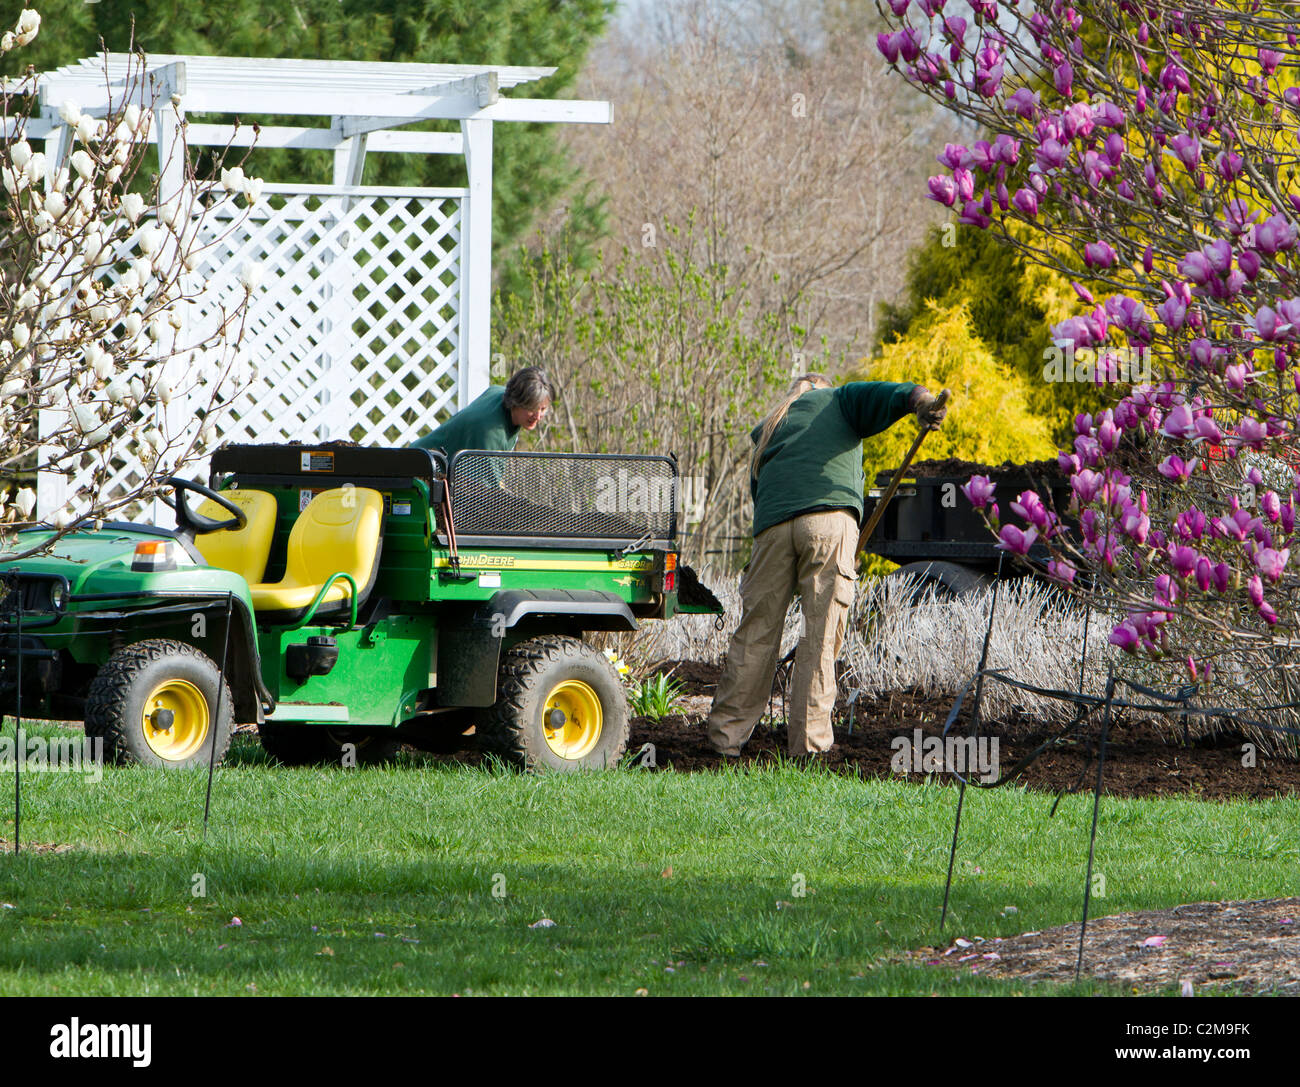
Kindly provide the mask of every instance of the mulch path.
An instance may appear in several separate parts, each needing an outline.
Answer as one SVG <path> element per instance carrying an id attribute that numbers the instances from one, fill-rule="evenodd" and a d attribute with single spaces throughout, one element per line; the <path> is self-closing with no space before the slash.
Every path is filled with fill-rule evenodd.
<path id="1" fill-rule="evenodd" d="M 1300 897 L 1280 900 L 1194 903 L 1156 911 L 1144 911 L 1091 919 L 1086 930 L 1082 975 L 1142 993 L 1173 990 L 1188 995 L 1208 988 L 1235 994 L 1300 995 Z M 947 949 L 921 948 L 907 957 L 915 965 L 940 966 L 982 975 L 1031 981 L 1066 982 L 1074 980 L 1078 951 L 1079 925 L 1075 924 L 993 940 L 957 937 Z"/>

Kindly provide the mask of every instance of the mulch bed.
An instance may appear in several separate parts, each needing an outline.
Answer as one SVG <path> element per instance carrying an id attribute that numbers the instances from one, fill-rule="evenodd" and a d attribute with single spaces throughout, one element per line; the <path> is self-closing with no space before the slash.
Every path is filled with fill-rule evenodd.
<path id="1" fill-rule="evenodd" d="M 1107 747 L 1103 791 L 1114 796 L 1189 796 L 1202 799 L 1263 798 L 1300 794 L 1300 763 L 1257 756 L 1255 767 L 1242 766 L 1242 736 L 1227 731 L 1186 744 L 1146 723 L 1118 721 L 1113 724 Z M 852 732 L 849 728 L 850 709 L 845 703 L 838 706 L 835 727 L 836 744 L 823 760 L 828 770 L 864 777 L 921 781 L 921 774 L 897 775 L 891 769 L 895 738 L 921 730 L 923 736 L 939 736 L 952 701 L 928 699 L 902 692 L 873 699 L 860 699 L 852 710 Z M 662 667 L 684 683 L 688 693 L 684 712 L 658 721 L 636 717 L 632 722 L 629 752 L 653 743 L 658 768 L 686 772 L 714 770 L 726 761 L 708 746 L 704 723 L 720 668 L 693 662 L 670 662 Z M 1043 753 L 1014 780 L 1036 791 L 1092 790 L 1096 770 L 1095 745 L 1084 740 Z M 988 723 L 985 734 L 998 737 L 1000 766 L 1006 769 L 1059 729 L 1015 719 Z M 785 729 L 759 725 L 744 750 L 740 765 L 770 762 L 784 756 Z M 779 696 L 773 705 L 777 717 L 782 716 Z"/>
<path id="2" fill-rule="evenodd" d="M 1082 976 L 1124 986 L 1134 992 L 1174 991 L 1195 993 L 1207 988 L 1242 994 L 1300 995 L 1300 897 L 1267 901 L 1209 902 L 1181 905 L 1166 910 L 1138 912 L 1090 919 L 1086 931 Z M 1079 925 L 1073 924 L 1003 939 L 958 938 L 946 949 L 922 948 L 907 957 L 915 965 L 940 966 L 988 976 L 1028 981 L 1068 982 L 1074 979 L 1078 953 Z"/>

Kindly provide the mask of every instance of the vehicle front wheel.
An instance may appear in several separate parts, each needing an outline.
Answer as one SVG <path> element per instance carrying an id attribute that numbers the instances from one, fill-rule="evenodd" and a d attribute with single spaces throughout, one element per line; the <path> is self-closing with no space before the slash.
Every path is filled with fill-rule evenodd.
<path id="1" fill-rule="evenodd" d="M 615 768 L 627 747 L 629 728 L 626 695 L 619 677 L 605 657 L 575 637 L 547 636 L 527 640 L 509 650 L 502 661 L 497 699 L 476 730 L 483 748 L 527 769 L 574 770 Z"/>
<path id="2" fill-rule="evenodd" d="M 233 728 L 232 696 L 216 665 L 205 653 L 185 643 L 169 639 L 149 639 L 125 647 L 113 653 L 90 685 L 85 712 L 86 736 L 103 738 L 106 756 L 117 762 L 169 768 L 206 766 L 212 756 L 220 764 L 229 746 Z"/>

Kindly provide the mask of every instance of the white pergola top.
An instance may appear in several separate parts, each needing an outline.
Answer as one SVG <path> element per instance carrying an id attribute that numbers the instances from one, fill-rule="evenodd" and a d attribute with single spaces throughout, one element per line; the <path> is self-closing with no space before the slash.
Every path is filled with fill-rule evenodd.
<path id="1" fill-rule="evenodd" d="M 152 54 L 147 56 L 147 68 L 154 73 L 178 63 L 186 65 L 187 95 L 215 103 L 213 111 L 229 112 L 223 96 L 233 91 L 260 95 L 269 112 L 299 112 L 277 103 L 279 96 L 310 95 L 313 113 L 348 112 L 368 97 L 375 95 L 437 94 L 449 85 L 493 72 L 500 90 L 543 79 L 555 72 L 553 67 L 496 66 L 457 64 L 433 64 Z M 87 102 L 105 97 L 107 83 L 122 87 L 131 67 L 138 70 L 139 58 L 123 53 L 109 53 L 106 73 L 104 56 L 89 57 L 40 76 L 41 85 L 52 95 L 65 92 Z M 189 112 L 203 112 L 202 108 L 187 101 Z"/>
<path id="2" fill-rule="evenodd" d="M 283 142 L 284 132 L 257 141 L 260 145 L 335 147 L 341 139 L 428 119 L 545 122 L 610 123 L 610 108 L 607 102 L 500 97 L 499 91 L 542 79 L 554 73 L 554 67 L 398 63 L 155 54 L 145 58 L 148 78 L 132 97 L 147 106 L 160 94 L 181 94 L 185 114 L 294 115 L 331 117 L 332 142 Z M 123 102 L 129 72 L 140 73 L 139 57 L 119 52 L 85 59 L 39 76 L 43 120 L 53 127 L 62 101 L 74 100 L 84 113 L 95 113 Z M 207 143 L 206 125 L 188 134 L 190 143 Z M 369 150 L 417 150 L 413 147 L 373 147 Z"/>

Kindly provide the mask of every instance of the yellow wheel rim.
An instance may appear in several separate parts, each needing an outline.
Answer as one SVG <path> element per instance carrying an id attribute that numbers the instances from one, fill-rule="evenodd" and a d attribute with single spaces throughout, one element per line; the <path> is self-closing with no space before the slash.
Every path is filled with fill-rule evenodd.
<path id="1" fill-rule="evenodd" d="M 557 685 L 546 698 L 543 720 L 544 735 L 549 748 L 562 759 L 575 760 L 583 758 L 595 748 L 601 736 L 603 725 L 603 711 L 599 697 L 592 687 L 580 680 L 568 680 Z"/>
<path id="2" fill-rule="evenodd" d="M 150 749 L 161 759 L 174 762 L 184 761 L 198 752 L 207 738 L 210 720 L 207 702 L 203 694 L 194 684 L 182 679 L 171 679 L 157 685 L 146 700 L 142 713 L 143 734 Z M 170 727 L 164 727 L 168 711 L 171 715 Z"/>

